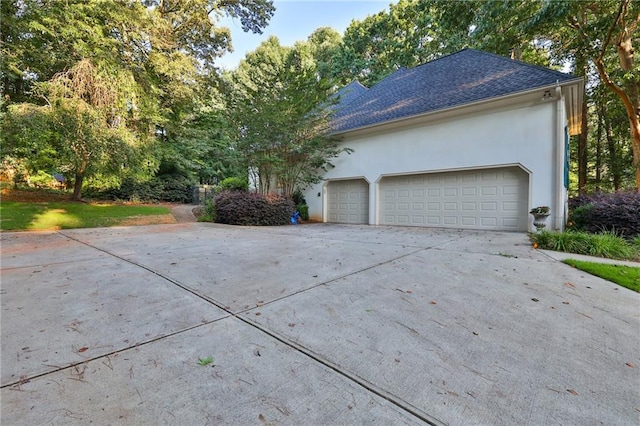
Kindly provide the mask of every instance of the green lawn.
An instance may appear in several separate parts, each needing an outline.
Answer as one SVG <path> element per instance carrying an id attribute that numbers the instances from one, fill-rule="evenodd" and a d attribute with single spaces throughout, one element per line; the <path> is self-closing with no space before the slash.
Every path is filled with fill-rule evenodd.
<path id="1" fill-rule="evenodd" d="M 1 201 L 0 206 L 0 229 L 4 231 L 17 230 L 39 230 L 102 227 L 138 224 L 174 223 L 168 207 L 156 206 L 123 205 L 109 204 L 89 204 L 78 202 L 27 202 Z"/>
<path id="2" fill-rule="evenodd" d="M 640 267 L 633 267 L 622 265 L 615 265 L 581 261 L 570 259 L 562 261 L 565 263 L 590 274 L 597 276 L 637 292 L 640 292 Z"/>

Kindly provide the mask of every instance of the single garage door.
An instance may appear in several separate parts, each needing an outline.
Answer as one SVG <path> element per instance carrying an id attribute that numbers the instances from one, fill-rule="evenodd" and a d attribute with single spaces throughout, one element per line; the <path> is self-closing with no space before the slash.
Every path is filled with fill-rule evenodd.
<path id="1" fill-rule="evenodd" d="M 327 184 L 328 206 L 328 222 L 356 224 L 368 224 L 369 201 L 369 184 L 363 179 L 347 180 L 331 181 Z"/>
<path id="2" fill-rule="evenodd" d="M 528 230 L 528 176 L 522 169 L 515 167 L 487 169 L 472 171 L 450 172 L 389 177 L 381 179 L 380 184 L 381 201 L 380 206 L 381 212 L 380 223 L 387 225 L 424 226 L 496 230 L 523 231 Z"/>

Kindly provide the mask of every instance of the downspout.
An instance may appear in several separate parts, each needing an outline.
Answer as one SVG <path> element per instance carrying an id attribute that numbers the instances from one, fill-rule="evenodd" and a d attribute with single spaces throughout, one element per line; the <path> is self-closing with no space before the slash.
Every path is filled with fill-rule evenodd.
<path id="1" fill-rule="evenodd" d="M 565 150 L 564 121 L 563 97 L 561 87 L 557 83 L 556 90 L 556 97 L 557 101 L 556 108 L 556 135 L 555 139 L 556 157 L 556 207 L 553 212 L 554 216 L 554 229 L 562 231 L 565 223 L 565 191 L 564 184 Z"/>

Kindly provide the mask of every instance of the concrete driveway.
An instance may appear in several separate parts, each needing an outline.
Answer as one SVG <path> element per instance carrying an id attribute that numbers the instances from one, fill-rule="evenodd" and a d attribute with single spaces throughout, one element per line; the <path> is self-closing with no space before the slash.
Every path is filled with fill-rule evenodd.
<path id="1" fill-rule="evenodd" d="M 434 424 L 539 425 L 639 424 L 640 413 L 640 295 L 574 269 L 530 248 L 526 234 L 319 224 L 268 228 L 247 228 L 198 223 L 167 225 L 2 234 L 1 329 L 1 421 L 2 425 L 69 424 L 275 425 L 280 424 Z"/>

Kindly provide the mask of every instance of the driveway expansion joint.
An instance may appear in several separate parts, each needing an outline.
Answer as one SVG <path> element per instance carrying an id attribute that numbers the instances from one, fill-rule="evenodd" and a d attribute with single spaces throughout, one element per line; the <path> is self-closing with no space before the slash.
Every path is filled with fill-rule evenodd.
<path id="1" fill-rule="evenodd" d="M 235 312 L 223 304 L 207 296 L 200 293 L 186 285 L 151 268 L 98 247 L 58 231 L 61 235 L 152 273 L 227 313 L 224 317 L 193 326 L 118 350 L 50 371 L 16 381 L 2 386 L 2 388 L 28 382 L 33 379 L 71 368 L 112 355 L 130 350 L 204 326 L 227 318 L 232 317 L 280 342 L 297 352 L 328 368 L 375 395 L 386 400 L 397 407 L 431 426 L 443 426 L 445 423 L 385 390 L 379 388 L 372 383 L 346 370 L 315 353 L 310 349 L 298 344 L 247 318 L 242 315 L 251 311 L 328 284 L 350 276 L 364 272 L 412 255 L 431 249 L 431 248 L 420 247 L 416 250 L 392 258 L 328 280 L 279 298 L 273 299 L 258 306 Z"/>

